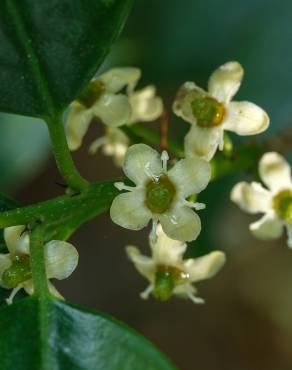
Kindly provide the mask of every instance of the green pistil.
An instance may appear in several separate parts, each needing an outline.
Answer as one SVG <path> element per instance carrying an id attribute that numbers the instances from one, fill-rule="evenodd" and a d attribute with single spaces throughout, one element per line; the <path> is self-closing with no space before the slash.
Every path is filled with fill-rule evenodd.
<path id="1" fill-rule="evenodd" d="M 4 271 L 2 276 L 2 280 L 6 287 L 11 288 L 11 289 L 16 287 L 21 283 L 30 279 L 31 279 L 31 271 L 30 260 L 29 256 L 23 255 L 15 255 L 11 265 L 8 269 Z"/>
<path id="2" fill-rule="evenodd" d="M 152 212 L 161 214 L 168 210 L 170 207 L 174 198 L 176 192 L 174 186 L 168 178 L 167 176 L 161 176 L 157 182 L 151 180 L 146 186 L 146 205 Z"/>
<path id="3" fill-rule="evenodd" d="M 153 293 L 154 298 L 160 301 L 164 301 L 168 300 L 171 296 L 176 285 L 181 284 L 187 280 L 189 276 L 182 271 L 176 267 L 163 265 L 159 265 L 156 272 Z"/>
<path id="4" fill-rule="evenodd" d="M 194 117 L 197 119 L 197 124 L 202 127 L 207 128 L 214 127 L 220 125 L 223 119 L 225 112 L 224 106 L 215 99 L 207 96 L 197 97 L 191 102 L 191 106 Z"/>
<path id="5" fill-rule="evenodd" d="M 287 189 L 289 190 L 284 190 L 277 194 L 273 199 L 273 206 L 278 216 L 282 219 L 289 222 L 292 222 L 292 190 Z"/>
<path id="6" fill-rule="evenodd" d="M 89 108 L 93 106 L 96 101 L 100 98 L 105 89 L 104 84 L 100 81 L 96 80 L 90 82 L 80 95 L 77 100 L 87 108 Z"/>

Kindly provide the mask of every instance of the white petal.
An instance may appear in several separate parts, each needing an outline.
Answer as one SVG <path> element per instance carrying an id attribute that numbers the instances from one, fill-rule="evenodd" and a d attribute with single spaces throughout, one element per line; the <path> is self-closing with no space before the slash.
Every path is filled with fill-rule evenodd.
<path id="1" fill-rule="evenodd" d="M 250 213 L 267 212 L 272 206 L 272 194 L 267 190 L 263 188 L 261 184 L 254 182 L 250 184 L 246 182 L 241 182 L 236 184 L 232 190 L 231 195 L 231 200 L 234 202 L 243 210 Z"/>
<path id="2" fill-rule="evenodd" d="M 197 289 L 189 283 L 186 284 L 178 285 L 174 288 L 173 294 L 181 298 L 186 298 L 190 299 L 193 303 L 198 304 L 203 304 L 206 302 L 201 298 L 196 296 Z"/>
<path id="3" fill-rule="evenodd" d="M 204 256 L 197 258 L 193 259 L 189 259 L 184 262 L 184 270 L 189 274 L 191 282 L 194 282 L 211 278 L 221 269 L 224 264 L 226 260 L 225 254 L 220 251 L 214 251 Z"/>
<path id="4" fill-rule="evenodd" d="M 77 102 L 73 102 L 70 106 L 66 123 L 65 128 L 68 145 L 71 151 L 76 150 L 81 146 L 83 138 L 87 131 L 91 121 L 93 117 L 93 113 L 91 109 L 87 109 L 81 104 Z"/>
<path id="5" fill-rule="evenodd" d="M 5 228 L 4 231 L 4 238 L 8 249 L 11 254 L 29 254 L 29 234 L 26 232 L 22 232 L 25 230 L 25 226 L 21 225 L 17 226 L 14 226 Z"/>
<path id="6" fill-rule="evenodd" d="M 289 248 L 292 248 L 292 223 L 286 223 L 287 236 L 288 238 L 287 243 Z"/>
<path id="7" fill-rule="evenodd" d="M 129 96 L 130 103 L 132 108 L 132 115 L 129 123 L 133 123 L 141 121 L 152 121 L 158 118 L 162 114 L 163 108 L 163 102 L 161 98 L 157 96 L 155 96 L 156 92 L 154 86 L 150 85 L 141 90 L 135 91 Z"/>
<path id="8" fill-rule="evenodd" d="M 259 220 L 251 224 L 250 225 L 250 230 L 253 235 L 258 238 L 264 240 L 268 240 L 280 238 L 283 232 L 283 222 L 282 222 L 273 214 L 266 214 Z"/>
<path id="9" fill-rule="evenodd" d="M 179 117 L 192 124 L 196 124 L 196 119 L 193 113 L 191 105 L 192 101 L 199 96 L 208 96 L 209 94 L 197 86 L 192 82 L 185 82 L 179 89 L 176 96 L 175 100 L 173 104 L 173 112 Z"/>
<path id="10" fill-rule="evenodd" d="M 210 77 L 208 84 L 208 90 L 210 94 L 218 100 L 223 103 L 228 103 L 238 90 L 240 86 L 243 76 L 244 72 L 242 67 L 237 61 L 233 61 L 224 64 L 214 71 Z"/>
<path id="11" fill-rule="evenodd" d="M 6 270 L 11 266 L 12 262 L 10 256 L 10 254 L 0 254 L 0 285 L 1 287 L 5 287 L 5 283 L 4 285 L 2 281 L 2 276 L 5 270 Z"/>
<path id="12" fill-rule="evenodd" d="M 145 227 L 148 223 L 152 215 L 150 211 L 146 207 L 144 203 L 145 199 L 144 190 L 135 190 L 131 192 L 118 195 L 114 200 L 111 206 L 110 211 L 110 216 L 113 222 L 125 228 L 132 230 L 139 230 Z"/>
<path id="13" fill-rule="evenodd" d="M 53 240 L 46 244 L 44 250 L 46 266 L 46 272 L 48 279 L 53 278 L 60 280 L 64 279 L 71 275 L 77 266 L 79 256 L 77 251 L 75 247 L 71 244 L 67 242 L 55 240 Z"/>
<path id="14" fill-rule="evenodd" d="M 129 67 L 125 67 L 123 68 L 114 68 L 104 73 L 97 78 L 98 80 L 103 82 L 107 91 L 110 92 L 115 93 L 127 86 L 130 91 L 134 89 L 134 88 L 141 76 L 141 70 L 137 68 Z"/>
<path id="15" fill-rule="evenodd" d="M 288 162 L 279 154 L 275 152 L 271 152 L 264 154 L 259 163 L 259 173 L 261 178 L 268 188 L 275 192 L 284 189 L 291 188 L 292 186 L 291 172 L 291 168 Z"/>
<path id="16" fill-rule="evenodd" d="M 198 236 L 201 230 L 201 222 L 199 216 L 193 211 L 189 207 L 183 206 L 176 206 L 175 208 L 166 213 L 158 217 L 160 221 L 164 232 L 171 238 L 176 240 L 185 241 L 190 241 L 195 240 Z"/>
<path id="17" fill-rule="evenodd" d="M 152 257 L 156 264 L 168 265 L 175 266 L 179 266 L 182 262 L 183 254 L 185 253 L 187 246 L 186 244 L 180 241 L 171 239 L 166 235 L 161 226 L 161 224 L 159 224 L 156 231 L 157 233 L 157 240 L 153 241 L 150 233 L 149 240 L 150 245 L 152 252 Z"/>
<path id="18" fill-rule="evenodd" d="M 122 94 L 118 94 L 116 95 L 108 93 L 103 93 L 100 97 L 95 104 L 91 108 L 92 112 L 99 118 L 101 119 L 104 124 L 113 127 L 117 127 L 126 124 L 130 120 L 131 112 L 131 108 L 128 97 Z"/>
<path id="19" fill-rule="evenodd" d="M 152 148 L 147 145 L 143 144 L 133 144 L 128 150 L 125 157 L 123 169 L 126 176 L 130 179 L 136 184 L 143 184 L 153 176 L 159 176 L 162 172 L 162 166 L 160 156 L 158 152 Z"/>
<path id="20" fill-rule="evenodd" d="M 184 140 L 185 148 L 185 153 L 186 157 L 190 157 L 195 155 L 200 157 L 208 161 L 213 157 L 217 149 L 221 139 L 222 133 L 222 127 L 206 128 L 202 128 L 196 125 L 193 125 L 188 133 L 185 137 L 185 142 Z"/>
<path id="21" fill-rule="evenodd" d="M 228 105 L 222 124 L 225 129 L 236 133 L 243 136 L 249 135 L 253 135 L 261 133 L 267 129 L 269 125 L 269 117 L 265 111 L 256 105 L 250 102 L 244 101 L 240 102 L 232 102 Z"/>
<path id="22" fill-rule="evenodd" d="M 175 183 L 178 191 L 183 198 L 185 198 L 193 194 L 196 194 L 202 191 L 208 184 L 210 180 L 211 176 L 211 168 L 209 163 L 205 160 L 196 156 L 194 156 L 178 161 L 170 171 L 168 171 L 168 176 L 173 183 Z"/>
<path id="23" fill-rule="evenodd" d="M 139 273 L 151 282 L 153 282 L 155 278 L 155 265 L 154 260 L 150 258 L 141 254 L 139 250 L 134 246 L 127 246 L 126 248 L 126 252 L 130 260 L 132 261 L 136 268 Z"/>

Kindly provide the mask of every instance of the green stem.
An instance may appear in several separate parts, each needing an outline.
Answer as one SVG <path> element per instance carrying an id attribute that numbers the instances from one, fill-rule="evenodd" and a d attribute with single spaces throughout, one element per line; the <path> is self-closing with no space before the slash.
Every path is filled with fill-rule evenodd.
<path id="1" fill-rule="evenodd" d="M 62 123 L 61 117 L 57 118 L 59 119 L 54 120 L 48 118 L 46 122 L 50 135 L 53 150 L 58 169 L 65 180 L 67 185 L 71 188 L 75 190 L 82 190 L 87 187 L 88 183 L 80 174 L 76 167 L 74 163 L 70 152 L 68 146 L 64 130 Z"/>
<path id="2" fill-rule="evenodd" d="M 40 298 L 44 298 L 49 295 L 45 264 L 44 247 L 44 239 L 43 234 L 44 234 L 43 230 L 41 226 L 37 226 L 31 234 L 30 239 L 30 249 L 31 263 L 32 275 L 34 290 L 34 294 Z"/>

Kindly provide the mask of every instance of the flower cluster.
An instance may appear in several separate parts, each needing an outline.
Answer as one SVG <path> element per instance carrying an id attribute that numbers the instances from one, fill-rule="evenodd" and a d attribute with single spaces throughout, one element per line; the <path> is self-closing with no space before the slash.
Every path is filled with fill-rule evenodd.
<path id="1" fill-rule="evenodd" d="M 4 254 L 0 254 L 0 286 L 9 289 L 13 289 L 7 301 L 8 304 L 11 304 L 15 295 L 20 289 L 24 289 L 29 294 L 33 294 L 34 289 L 33 285 L 31 268 L 29 247 L 30 243 L 29 233 L 25 229 L 24 225 L 9 227 L 4 230 L 4 237 L 9 253 Z M 70 276 L 77 266 L 78 262 L 78 253 L 74 246 L 64 241 L 52 240 L 44 245 L 44 250 L 46 270 L 46 274 L 48 279 L 54 278 L 60 280 L 64 279 Z M 63 298 L 52 284 L 48 280 L 48 287 L 51 294 L 58 298 Z"/>
<path id="2" fill-rule="evenodd" d="M 162 301 L 167 300 L 172 294 L 189 298 L 196 303 L 204 302 L 195 295 L 196 290 L 192 283 L 212 277 L 221 268 L 225 261 L 225 253 L 217 251 L 196 259 L 182 259 L 187 246 L 185 242 L 196 240 L 201 230 L 201 221 L 196 211 L 205 208 L 205 204 L 194 201 L 199 193 L 207 187 L 211 177 L 210 161 L 218 149 L 222 151 L 224 144 L 224 131 L 228 130 L 241 135 L 254 135 L 265 131 L 269 125 L 269 117 L 263 109 L 248 101 L 231 101 L 242 83 L 243 69 L 239 63 L 233 61 L 222 65 L 211 74 L 208 84 L 208 91 L 204 91 L 193 82 L 186 82 L 179 89 L 173 104 L 173 112 L 192 125 L 184 140 L 185 157 L 180 159 L 175 158 L 168 164 L 169 155 L 164 149 L 161 154 L 147 145 L 142 143 L 130 145 L 130 140 L 121 126 L 146 121 L 153 121 L 162 114 L 163 106 L 161 98 L 157 97 L 154 86 L 149 86 L 139 91 L 134 91 L 141 74 L 138 68 L 123 68 L 113 69 L 94 79 L 71 106 L 66 125 L 69 146 L 72 151 L 79 147 L 92 119 L 96 117 L 106 125 L 106 135 L 91 143 L 90 152 L 94 153 L 101 147 L 105 154 L 113 156 L 116 164 L 122 167 L 128 182 L 116 182 L 115 186 L 122 192 L 113 200 L 110 210 L 110 215 L 113 222 L 127 229 L 138 230 L 146 227 L 152 219 L 152 230 L 150 234 L 150 245 L 152 257 L 143 256 L 136 247 L 127 246 L 127 253 L 137 269 L 151 284 L 141 295 L 143 299 L 150 295 Z M 292 246 L 291 216 L 292 208 L 292 191 L 290 170 L 286 161 L 275 153 L 267 153 L 260 162 L 260 173 L 270 192 L 257 184 L 240 183 L 233 190 L 232 199 L 248 212 L 262 212 L 266 215 L 259 221 L 251 225 L 251 230 L 260 237 L 265 238 L 277 237 L 282 233 L 283 225 L 287 228 L 290 246 Z M 126 87 L 126 93 L 121 92 Z"/>

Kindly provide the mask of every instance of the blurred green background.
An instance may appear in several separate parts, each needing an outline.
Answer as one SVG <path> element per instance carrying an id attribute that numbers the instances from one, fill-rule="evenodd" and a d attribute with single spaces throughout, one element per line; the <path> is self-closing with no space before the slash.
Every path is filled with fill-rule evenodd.
<path id="1" fill-rule="evenodd" d="M 107 214 L 85 225 L 71 239 L 80 251 L 80 266 L 70 279 L 57 285 L 69 300 L 110 313 L 140 331 L 157 345 L 183 370 L 292 370 L 291 342 L 292 338 L 292 253 L 286 246 L 285 239 L 274 242 L 258 242 L 248 232 L 248 224 L 256 218 L 244 214 L 228 200 L 230 189 L 239 179 L 250 178 L 243 173 L 212 183 L 199 199 L 207 204 L 207 209 L 200 212 L 204 229 L 199 238 L 189 249 L 190 255 L 201 254 L 213 249 L 226 250 L 228 263 L 218 277 L 199 285 L 199 295 L 206 298 L 206 306 L 195 306 L 191 302 L 172 299 L 164 304 L 153 301 L 142 302 L 137 294 L 147 285 L 124 256 L 125 244 L 136 244 L 148 252 L 148 231 L 130 232 L 112 224 Z M 195 81 L 204 87 L 211 72 L 222 63 L 237 59 L 245 68 L 245 79 L 236 99 L 253 101 L 266 109 L 271 118 L 271 128 L 261 138 L 292 126 L 292 2 L 287 0 L 226 0 L 222 1 L 190 0 L 137 0 L 122 36 L 113 48 L 102 68 L 104 70 L 112 66 L 130 65 L 142 67 L 143 75 L 140 86 L 150 83 L 156 84 L 169 112 L 176 90 L 180 84 L 188 80 Z M 41 121 L 2 113 L 0 117 L 0 154 L 1 190 L 13 195 L 24 204 L 43 200 L 62 193 L 54 182 L 61 181 L 50 153 L 50 147 L 46 127 Z M 111 159 L 99 155 L 88 156 L 87 147 L 96 136 L 102 134 L 102 127 L 93 124 L 83 146 L 74 156 L 83 175 L 92 180 L 112 179 L 122 175 L 113 165 Z M 170 113 L 170 135 L 181 139 L 189 126 Z"/>

